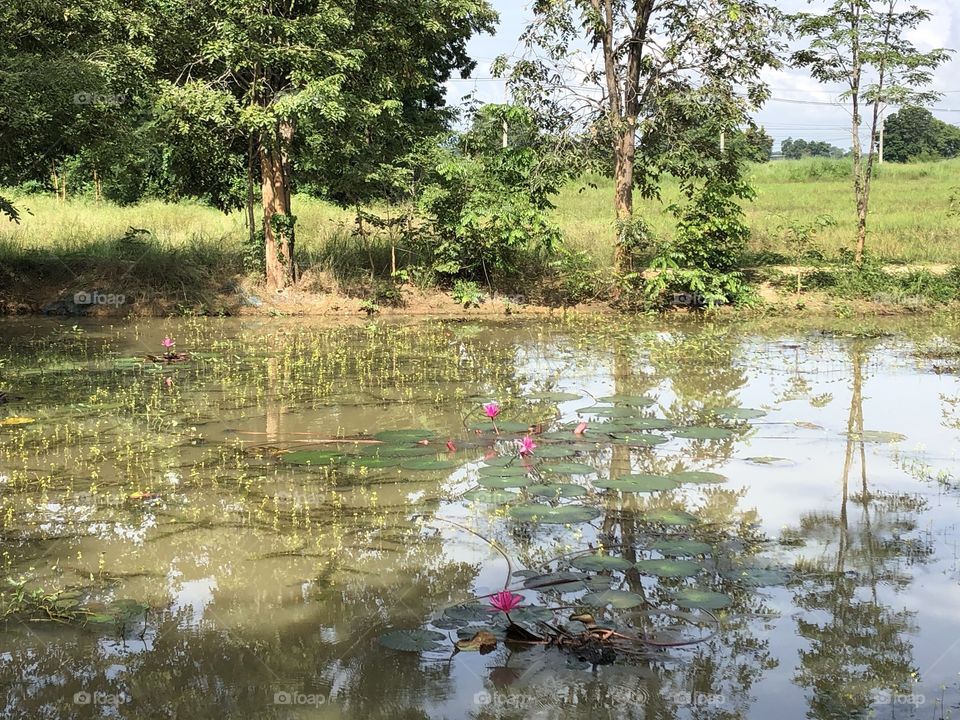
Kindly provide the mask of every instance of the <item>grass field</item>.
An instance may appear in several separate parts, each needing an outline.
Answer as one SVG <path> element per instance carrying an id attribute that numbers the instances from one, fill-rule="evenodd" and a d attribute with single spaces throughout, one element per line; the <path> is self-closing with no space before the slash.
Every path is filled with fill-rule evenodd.
<path id="1" fill-rule="evenodd" d="M 83 283 L 110 286 L 132 276 L 145 291 L 162 293 L 165 287 L 181 288 L 184 301 L 190 298 L 189 287 L 204 285 L 212 289 L 244 271 L 247 233 L 242 212 L 228 214 L 191 202 L 168 204 L 152 201 L 125 208 L 78 196 L 62 203 L 52 196 L 19 195 L 14 191 L 5 191 L 23 212 L 20 225 L 0 218 L 0 286 L 35 281 L 49 285 Z M 960 218 L 948 216 L 950 189 L 960 184 L 960 159 L 946 162 L 903 165 L 888 164 L 878 167 L 872 199 L 868 251 L 886 262 L 920 264 L 960 264 Z M 767 253 L 791 254 L 779 226 L 790 219 L 809 220 L 820 214 L 832 215 L 839 224 L 824 231 L 817 243 L 826 256 L 852 246 L 854 222 L 849 162 L 832 160 L 778 161 L 750 168 L 757 198 L 744 206 L 752 232 L 751 251 L 755 258 Z M 301 266 L 340 271 L 355 266 L 360 273 L 390 263 L 383 244 L 352 239 L 353 214 L 315 199 L 298 195 L 293 206 L 298 220 L 298 250 Z M 554 215 L 570 246 L 590 253 L 599 269 L 609 268 L 613 253 L 612 182 L 597 176 L 568 186 L 556 197 Z M 677 184 L 666 182 L 661 201 L 638 200 L 636 207 L 659 237 L 669 238 L 674 225 L 666 206 L 679 199 Z M 154 242 L 129 232 L 130 228 L 147 229 Z"/>

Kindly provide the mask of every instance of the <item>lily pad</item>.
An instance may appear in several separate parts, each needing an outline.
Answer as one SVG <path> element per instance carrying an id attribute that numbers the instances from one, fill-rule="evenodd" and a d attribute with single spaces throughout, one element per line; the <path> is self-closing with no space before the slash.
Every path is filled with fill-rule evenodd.
<path id="1" fill-rule="evenodd" d="M 515 500 L 519 497 L 516 493 L 503 489 L 475 488 L 464 493 L 463 498 L 469 501 L 487 504 L 503 504 Z"/>
<path id="2" fill-rule="evenodd" d="M 629 561 L 622 557 L 599 554 L 589 554 L 576 557 L 571 563 L 573 567 L 584 571 L 599 572 L 609 570 L 624 570 L 629 569 L 632 565 Z"/>
<path id="3" fill-rule="evenodd" d="M 562 458 L 566 458 L 575 455 L 577 451 L 574 447 L 558 444 L 554 445 L 538 444 L 538 446 L 534 451 L 534 456 L 545 459 Z"/>
<path id="4" fill-rule="evenodd" d="M 589 465 L 574 463 L 562 463 L 557 463 L 545 464 L 539 468 L 542 473 L 548 474 L 571 475 L 584 475 L 597 473 L 597 469 Z"/>
<path id="5" fill-rule="evenodd" d="M 734 436 L 735 432 L 726 428 L 707 426 L 691 426 L 680 428 L 672 431 L 673 436 L 677 438 L 700 440 L 720 440 L 729 438 Z"/>
<path id="6" fill-rule="evenodd" d="M 732 601 L 728 595 L 708 590 L 693 588 L 688 588 L 676 592 L 673 597 L 676 604 L 681 607 L 706 609 L 710 610 L 728 607 Z"/>
<path id="7" fill-rule="evenodd" d="M 407 460 L 401 464 L 401 468 L 414 471 L 450 470 L 461 466 L 461 461 L 444 458 L 417 458 L 419 459 Z"/>
<path id="8" fill-rule="evenodd" d="M 636 407 L 646 407 L 655 404 L 655 400 L 646 396 L 642 396 L 615 394 L 598 398 L 597 401 L 603 403 L 611 403 L 617 405 L 624 405 Z"/>
<path id="9" fill-rule="evenodd" d="M 632 417 L 637 415 L 639 409 L 629 406 L 592 406 L 578 410 L 578 414 L 588 414 L 597 417 L 604 417 L 615 418 Z"/>
<path id="10" fill-rule="evenodd" d="M 302 450 L 284 454 L 280 457 L 280 461 L 286 464 L 299 465 L 322 466 L 326 466 L 334 464 L 344 460 L 347 456 L 341 452 L 329 450 Z"/>
<path id="11" fill-rule="evenodd" d="M 706 484 L 722 483 L 727 481 L 727 477 L 719 473 L 704 471 L 685 471 L 681 472 L 673 473 L 668 476 L 679 483 Z"/>
<path id="12" fill-rule="evenodd" d="M 569 584 L 576 584 L 577 588 L 570 589 L 582 589 L 585 576 L 580 573 L 565 571 L 560 571 L 549 573 L 536 575 L 526 578 L 523 583 L 525 589 L 552 589 Z M 571 590 L 562 590 L 565 592 Z"/>
<path id="13" fill-rule="evenodd" d="M 444 610 L 443 615 L 446 619 L 462 622 L 479 622 L 489 620 L 491 615 L 491 606 L 476 603 L 465 604 L 449 607 Z"/>
<path id="14" fill-rule="evenodd" d="M 637 431 L 638 432 L 618 433 L 614 433 L 610 436 L 619 443 L 640 447 L 650 447 L 669 442 L 670 438 L 659 435 Z"/>
<path id="15" fill-rule="evenodd" d="M 493 476 L 479 477 L 478 484 L 486 488 L 504 489 L 505 488 L 519 488 L 526 487 L 534 483 L 535 479 L 528 475 L 522 475 L 518 476 L 503 476 L 499 477 Z"/>
<path id="16" fill-rule="evenodd" d="M 789 575 L 787 571 L 777 568 L 748 567 L 744 568 L 735 568 L 724 573 L 724 578 L 748 587 L 759 587 L 783 585 L 789 581 Z"/>
<path id="17" fill-rule="evenodd" d="M 405 652 L 430 652 L 440 650 L 444 647 L 437 642 L 447 638 L 440 632 L 421 629 L 413 629 L 411 630 L 394 630 L 380 636 L 379 641 L 381 645 L 394 650 Z"/>
<path id="18" fill-rule="evenodd" d="M 374 435 L 374 439 L 386 443 L 396 443 L 417 442 L 421 440 L 434 440 L 437 436 L 436 431 L 425 429 L 395 429 L 378 432 Z"/>
<path id="19" fill-rule="evenodd" d="M 524 398 L 529 400 L 555 402 L 563 402 L 583 399 L 581 395 L 567 392 L 554 392 L 546 391 L 544 392 L 534 392 L 526 394 Z"/>
<path id="20" fill-rule="evenodd" d="M 688 577 L 696 574 L 702 570 L 702 566 L 697 562 L 686 560 L 660 559 L 649 559 L 636 562 L 636 567 L 643 573 L 659 577 L 666 577 L 670 578 L 683 577 Z"/>
<path id="21" fill-rule="evenodd" d="M 747 420 L 763 417 L 768 413 L 759 409 L 739 407 L 728 407 L 716 410 L 715 414 L 719 417 L 730 419 Z"/>
<path id="22" fill-rule="evenodd" d="M 593 482 L 594 487 L 615 490 L 622 492 L 643 493 L 656 492 L 676 489 L 680 485 L 671 477 L 649 474 L 633 474 L 620 476 L 616 478 L 602 478 Z"/>
<path id="23" fill-rule="evenodd" d="M 654 550 L 665 556 L 673 557 L 682 556 L 691 556 L 706 555 L 712 553 L 712 548 L 709 544 L 689 539 L 668 539 L 654 542 L 650 545 L 650 549 Z"/>
<path id="24" fill-rule="evenodd" d="M 421 445 L 369 445 L 361 448 L 358 454 L 362 456 L 374 456 L 384 458 L 388 457 L 401 459 L 408 458 L 424 457 L 430 455 L 436 455 L 438 448 Z"/>
<path id="25" fill-rule="evenodd" d="M 647 522 L 669 525 L 683 526 L 695 524 L 699 521 L 695 516 L 683 510 L 657 509 L 642 513 L 642 519 Z"/>
<path id="26" fill-rule="evenodd" d="M 624 423 L 634 430 L 656 430 L 667 429 L 673 427 L 673 423 L 665 418 L 632 418 L 624 420 Z"/>
<path id="27" fill-rule="evenodd" d="M 610 606 L 619 609 L 629 609 L 640 605 L 644 603 L 643 597 L 638 594 L 622 590 L 610 589 L 611 590 L 596 591 L 587 593 L 580 599 L 579 604 L 594 607 L 603 607 Z"/>
<path id="28" fill-rule="evenodd" d="M 521 465 L 519 459 L 514 465 L 494 466 L 486 466 L 478 468 L 478 474 L 482 477 L 516 477 L 529 475 L 530 468 Z"/>
<path id="29" fill-rule="evenodd" d="M 599 510 L 595 508 L 573 504 L 554 507 L 549 505 L 532 503 L 510 507 L 509 514 L 513 519 L 526 522 L 537 522 L 547 524 L 576 524 L 593 520 L 601 514 Z"/>
<path id="30" fill-rule="evenodd" d="M 505 421 L 496 420 L 496 429 L 503 433 L 517 433 L 528 432 L 530 425 L 527 423 L 512 421 Z M 490 422 L 480 422 L 469 425 L 469 429 L 474 430 L 478 430 L 486 432 L 494 432 L 494 423 Z"/>
<path id="31" fill-rule="evenodd" d="M 486 458 L 483 461 L 485 466 L 494 467 L 517 466 L 523 464 L 517 455 L 501 455 L 496 457 Z M 526 464 L 530 464 L 528 460 Z"/>
<path id="32" fill-rule="evenodd" d="M 541 484 L 529 486 L 528 491 L 532 496 L 552 498 L 556 499 L 561 498 L 565 498 L 580 497 L 587 494 L 587 490 L 582 486 L 570 483 L 559 483 L 555 484 Z"/>
<path id="33" fill-rule="evenodd" d="M 853 440 L 874 443 L 897 443 L 906 440 L 906 436 L 896 432 L 869 430 L 865 430 L 861 432 L 842 433 L 850 436 Z"/>
<path id="34" fill-rule="evenodd" d="M 787 464 L 791 462 L 789 459 L 775 456 L 756 456 L 744 458 L 745 461 L 755 464 L 767 465 L 782 464 Z"/>

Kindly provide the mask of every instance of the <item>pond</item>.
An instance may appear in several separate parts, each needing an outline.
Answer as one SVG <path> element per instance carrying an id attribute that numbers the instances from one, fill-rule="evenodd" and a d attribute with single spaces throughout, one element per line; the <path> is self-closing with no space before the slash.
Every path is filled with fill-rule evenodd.
<path id="1" fill-rule="evenodd" d="M 0 504 L 3 574 L 0 674 L 3 718 L 853 718 L 947 718 L 960 706 L 960 563 L 958 559 L 960 396 L 960 331 L 931 321 L 836 325 L 830 332 L 780 320 L 740 324 L 601 316 L 503 322 L 433 320 L 330 325 L 302 319 L 183 319 L 65 322 L 13 319 L 0 321 Z"/>

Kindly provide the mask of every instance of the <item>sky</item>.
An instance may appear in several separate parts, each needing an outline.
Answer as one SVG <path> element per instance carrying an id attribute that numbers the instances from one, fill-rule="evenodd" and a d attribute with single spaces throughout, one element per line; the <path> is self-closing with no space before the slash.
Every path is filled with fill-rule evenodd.
<path id="1" fill-rule="evenodd" d="M 841 87 L 821 85 L 804 70 L 783 69 L 765 71 L 764 78 L 770 85 L 773 98 L 754 117 L 775 140 L 774 149 L 778 150 L 782 140 L 788 137 L 827 141 L 842 148 L 850 147 L 850 114 L 846 108 L 836 105 Z M 500 54 L 515 55 L 522 51 L 518 38 L 532 16 L 530 0 L 490 0 L 501 16 L 496 34 L 475 36 L 470 42 L 469 49 L 477 64 L 471 79 L 449 81 L 448 100 L 454 104 L 470 93 L 482 102 L 504 102 L 506 98 L 504 84 L 500 79 L 491 79 L 490 64 Z M 933 17 L 908 37 L 921 50 L 943 47 L 957 49 L 951 61 L 938 68 L 932 88 L 945 94 L 930 107 L 935 116 L 947 122 L 960 125 L 960 0 L 913 0 L 915 4 L 929 11 Z M 782 11 L 791 12 L 807 9 L 814 12 L 822 10 L 827 3 L 823 0 L 807 3 L 800 0 L 772 0 Z"/>

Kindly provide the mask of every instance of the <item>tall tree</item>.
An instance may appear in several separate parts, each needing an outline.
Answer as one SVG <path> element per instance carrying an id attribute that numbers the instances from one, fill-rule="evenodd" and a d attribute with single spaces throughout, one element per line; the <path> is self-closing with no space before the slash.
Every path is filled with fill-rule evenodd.
<path id="1" fill-rule="evenodd" d="M 769 92 L 759 77 L 760 69 L 777 63 L 771 35 L 775 24 L 775 12 L 756 0 L 722 0 L 686 2 L 671 0 L 538 0 L 534 5 L 535 18 L 522 37 L 526 47 L 525 57 L 512 66 L 512 87 L 522 101 L 543 108 L 571 131 L 596 128 L 596 137 L 609 142 L 614 154 L 615 210 L 619 228 L 616 258 L 616 269 L 623 270 L 629 261 L 627 249 L 635 183 L 648 194 L 655 194 L 657 173 L 636 176 L 638 153 L 644 158 L 641 167 L 661 167 L 663 158 L 647 157 L 644 150 L 674 119 L 667 114 L 677 108 L 676 97 L 697 93 L 702 100 L 715 101 L 723 120 L 717 124 L 729 132 L 746 121 L 749 109 L 760 104 Z M 736 97 L 734 88 L 746 96 Z"/>
<path id="2" fill-rule="evenodd" d="M 884 119 L 884 159 L 896 162 L 905 162 L 919 158 L 947 158 L 960 155 L 960 127 L 938 120 L 928 109 L 920 107 L 905 107 Z"/>
<path id="3" fill-rule="evenodd" d="M 922 105 L 938 97 L 937 93 L 923 89 L 931 83 L 934 70 L 949 57 L 949 51 L 940 48 L 921 53 L 908 39 L 910 32 L 931 18 L 929 11 L 913 6 L 901 10 L 899 0 L 833 0 L 823 13 L 799 13 L 793 16 L 797 33 L 810 42 L 807 47 L 793 54 L 795 65 L 809 68 L 814 78 L 824 83 L 839 83 L 847 87 L 842 96 L 851 102 L 851 130 L 853 169 L 853 186 L 856 204 L 857 225 L 854 257 L 858 265 L 862 263 L 866 237 L 872 173 L 878 147 L 877 143 L 881 111 L 887 104 Z M 869 113 L 867 150 L 864 154 L 861 137 L 865 110 Z"/>

